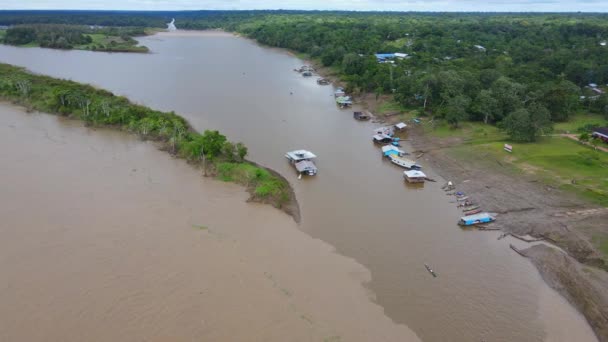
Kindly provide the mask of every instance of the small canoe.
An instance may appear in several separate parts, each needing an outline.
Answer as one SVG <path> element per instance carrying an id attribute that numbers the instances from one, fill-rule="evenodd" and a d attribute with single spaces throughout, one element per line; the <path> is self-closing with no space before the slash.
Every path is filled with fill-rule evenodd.
<path id="1" fill-rule="evenodd" d="M 481 212 L 483 210 L 479 209 L 476 209 L 472 210 L 466 211 L 465 210 L 464 215 L 473 215 Z"/>
<path id="2" fill-rule="evenodd" d="M 460 202 L 468 200 L 468 196 L 464 196 L 465 197 L 456 198 L 458 199 L 456 200 Z"/>
<path id="3" fill-rule="evenodd" d="M 424 265 L 427 270 L 433 277 L 437 277 L 436 273 L 433 271 L 429 265 L 425 263 Z"/>
<path id="4" fill-rule="evenodd" d="M 462 210 L 464 212 L 478 209 L 481 207 L 478 205 L 473 205 L 471 206 L 463 207 Z"/>

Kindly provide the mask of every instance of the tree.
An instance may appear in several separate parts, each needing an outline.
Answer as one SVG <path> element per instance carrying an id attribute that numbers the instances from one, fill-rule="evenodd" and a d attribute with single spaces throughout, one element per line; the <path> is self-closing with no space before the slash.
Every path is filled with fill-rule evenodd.
<path id="1" fill-rule="evenodd" d="M 223 144 L 222 148 L 221 153 L 228 161 L 233 162 L 236 160 L 236 148 L 234 144 L 226 140 Z"/>
<path id="2" fill-rule="evenodd" d="M 498 100 L 495 99 L 493 94 L 491 90 L 487 90 L 483 89 L 479 94 L 476 99 L 475 104 L 477 111 L 483 115 L 483 121 L 486 125 L 491 120 L 493 120 L 499 116 L 500 112 L 500 108 Z"/>
<path id="3" fill-rule="evenodd" d="M 201 135 L 198 139 L 204 147 L 205 154 L 209 157 L 213 157 L 218 156 L 221 152 L 224 144 L 227 140 L 226 136 L 222 135 L 216 130 L 212 131 L 208 130 L 205 130 L 202 136 Z"/>
<path id="4" fill-rule="evenodd" d="M 470 103 L 470 99 L 462 94 L 457 96 L 449 99 L 447 106 L 447 112 L 445 117 L 448 123 L 449 123 L 454 127 L 458 127 L 459 122 L 463 121 L 467 119 L 467 109 Z"/>
<path id="5" fill-rule="evenodd" d="M 515 141 L 533 141 L 535 137 L 535 133 L 530 119 L 530 114 L 525 108 L 521 108 L 509 114 L 502 122 L 503 127 L 511 139 Z"/>
<path id="6" fill-rule="evenodd" d="M 240 161 L 244 161 L 244 160 L 248 153 L 248 149 L 247 148 L 243 143 L 240 142 L 236 144 L 237 151 Z"/>
<path id="7" fill-rule="evenodd" d="M 545 94 L 543 100 L 550 112 L 553 120 L 558 121 L 566 121 L 569 117 L 575 111 L 579 104 L 580 88 L 575 84 L 566 80 L 561 80 L 560 82 L 546 85 Z"/>
<path id="8" fill-rule="evenodd" d="M 547 109 L 541 105 L 534 103 L 528 109 L 522 108 L 516 110 L 508 115 L 502 122 L 503 127 L 512 140 L 517 141 L 523 141 L 528 142 L 535 141 L 539 133 L 545 132 L 551 129 L 550 115 Z"/>

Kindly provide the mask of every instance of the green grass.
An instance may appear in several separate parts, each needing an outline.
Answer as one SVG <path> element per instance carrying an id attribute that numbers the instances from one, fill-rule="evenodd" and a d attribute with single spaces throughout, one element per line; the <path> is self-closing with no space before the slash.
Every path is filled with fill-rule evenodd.
<path id="1" fill-rule="evenodd" d="M 383 102 L 378 106 L 377 111 L 378 114 L 382 114 L 398 112 L 403 112 L 404 108 L 397 102 L 393 100 L 388 100 Z"/>
<path id="2" fill-rule="evenodd" d="M 1 29 L 3 30 L 0 30 L 0 40 L 3 40 L 6 34 L 6 30 L 5 29 Z"/>
<path id="3" fill-rule="evenodd" d="M 571 133 L 576 134 L 581 133 L 580 129 L 586 126 L 603 126 L 608 125 L 608 120 L 600 115 L 592 114 L 577 114 L 571 118 L 566 122 L 556 123 L 554 126 L 554 133 Z"/>
<path id="4" fill-rule="evenodd" d="M 288 188 L 284 180 L 272 174 L 267 170 L 248 163 L 221 162 L 216 165 L 217 168 L 218 178 L 224 181 L 235 182 L 249 187 L 253 187 L 255 195 L 264 198 L 271 198 L 278 199 L 278 203 L 283 203 L 289 199 Z"/>
<path id="5" fill-rule="evenodd" d="M 440 138 L 455 137 L 461 138 L 468 143 L 481 143 L 506 140 L 506 135 L 494 126 L 481 123 L 482 122 L 462 122 L 456 129 L 443 120 L 432 123 L 424 122 L 425 131 L 433 136 Z"/>
<path id="6" fill-rule="evenodd" d="M 513 147 L 513 153 L 508 153 L 503 150 L 505 140 L 490 141 L 474 140 L 472 144 L 467 144 L 452 148 L 452 151 L 460 157 L 471 159 L 483 157 L 486 161 L 497 161 L 504 165 L 511 165 L 515 170 L 533 174 L 545 183 L 558 187 L 563 190 L 573 192 L 593 203 L 608 207 L 608 153 L 600 151 L 595 151 L 591 148 L 565 137 L 545 137 L 534 143 L 510 143 Z"/>

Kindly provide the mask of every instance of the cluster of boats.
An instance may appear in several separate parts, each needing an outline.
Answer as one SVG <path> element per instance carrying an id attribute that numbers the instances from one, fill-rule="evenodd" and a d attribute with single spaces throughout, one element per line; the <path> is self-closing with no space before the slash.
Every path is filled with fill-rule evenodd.
<path id="1" fill-rule="evenodd" d="M 393 126 L 380 127 L 374 130 L 372 140 L 374 143 L 382 145 L 381 150 L 382 156 L 390 160 L 394 164 L 405 169 L 403 176 L 405 180 L 410 183 L 423 183 L 429 178 L 421 171 L 422 167 L 417 162 L 406 157 L 409 154 L 400 148 L 400 138 L 395 137 L 395 129 L 402 130 L 408 126 L 404 123 L 399 123 Z"/>
<path id="2" fill-rule="evenodd" d="M 464 215 L 459 219 L 458 224 L 464 226 L 469 226 L 490 223 L 496 220 L 495 215 L 483 211 L 478 204 L 463 192 L 459 191 L 454 191 L 454 187 L 450 181 L 443 188 L 446 192 L 447 195 L 455 196 L 458 208 L 460 208 Z"/>

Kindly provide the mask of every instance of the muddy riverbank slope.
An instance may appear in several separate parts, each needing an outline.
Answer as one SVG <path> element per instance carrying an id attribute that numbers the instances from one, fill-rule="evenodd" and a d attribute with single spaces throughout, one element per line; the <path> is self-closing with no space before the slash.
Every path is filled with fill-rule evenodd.
<path id="1" fill-rule="evenodd" d="M 546 185 L 532 175 L 515 171 L 508 166 L 500 163 L 488 156 L 472 155 L 466 158 L 452 155 L 449 148 L 463 144 L 462 139 L 452 138 L 436 138 L 424 133 L 422 127 L 413 127 L 409 133 L 410 141 L 417 153 L 424 153 L 422 158 L 434 168 L 441 176 L 454 182 L 457 190 L 465 192 L 475 201 L 483 204 L 483 210 L 498 213 L 498 221 L 492 225 L 506 232 L 546 239 L 566 251 L 571 257 L 564 258 L 563 253 L 546 252 L 546 247 L 533 247 L 534 255 L 531 259 L 545 280 L 550 279 L 547 283 L 567 298 L 576 308 L 582 312 L 601 341 L 608 341 L 608 303 L 606 296 L 592 296 L 593 293 L 608 293 L 608 281 L 598 281 L 595 275 L 600 273 L 605 280 L 608 266 L 600 253 L 591 242 L 593 234 L 607 229 L 608 209 L 591 205 L 570 194 Z M 588 272 L 581 272 L 585 269 L 593 270 Z"/>

